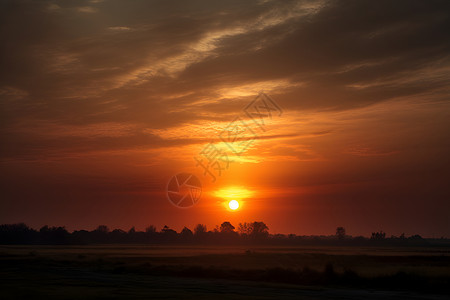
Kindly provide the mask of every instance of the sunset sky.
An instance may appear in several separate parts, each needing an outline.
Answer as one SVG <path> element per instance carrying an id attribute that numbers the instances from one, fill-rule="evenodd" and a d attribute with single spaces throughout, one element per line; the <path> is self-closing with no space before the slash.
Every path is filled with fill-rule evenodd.
<path id="1" fill-rule="evenodd" d="M 0 164 L 1 172 L 0 223 L 24 222 L 37 229 L 44 225 L 63 226 L 70 230 L 94 228 L 101 224 L 114 228 L 143 230 L 147 225 L 168 226 L 178 231 L 202 222 L 210 229 L 226 220 L 237 226 L 238 222 L 264 221 L 272 233 L 333 234 L 337 226 L 344 226 L 350 235 L 367 235 L 382 229 L 387 235 L 418 234 L 430 237 L 450 236 L 450 1 L 163 1 L 43 1 L 13 0 L 0 2 Z M 202 197 L 196 205 L 187 209 L 176 208 L 166 197 L 166 186 L 172 176 L 181 172 L 194 173 L 203 183 Z M 220 134 L 238 117 L 255 132 L 254 142 L 239 156 L 220 140 Z M 194 160 L 210 142 L 227 153 L 231 163 L 214 182 Z M 261 91 L 270 96 L 282 111 L 267 119 L 263 131 L 245 114 L 244 109 Z M 226 203 L 232 198 L 241 202 L 237 211 L 227 210 Z"/>

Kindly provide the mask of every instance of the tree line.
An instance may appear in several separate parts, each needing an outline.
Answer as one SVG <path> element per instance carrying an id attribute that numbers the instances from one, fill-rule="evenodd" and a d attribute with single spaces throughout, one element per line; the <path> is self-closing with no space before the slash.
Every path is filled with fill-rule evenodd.
<path id="1" fill-rule="evenodd" d="M 236 244 L 257 243 L 279 245 L 313 244 L 332 245 L 369 245 L 378 243 L 406 245 L 439 244 L 450 244 L 450 239 L 425 239 L 418 235 L 407 237 L 403 234 L 399 237 L 393 236 L 388 238 L 383 231 L 372 233 L 370 238 L 360 236 L 356 237 L 348 236 L 344 227 L 337 227 L 335 234 L 326 236 L 300 236 L 293 234 L 270 234 L 268 226 L 263 222 L 257 221 L 246 223 L 239 223 L 237 228 L 227 221 L 209 231 L 204 223 L 196 225 L 193 230 L 185 227 L 179 232 L 166 226 L 159 230 L 154 226 L 149 226 L 143 231 L 138 231 L 133 227 L 127 231 L 120 229 L 111 230 L 103 224 L 91 231 L 83 230 L 77 230 L 70 232 L 64 227 L 54 227 L 44 226 L 38 230 L 29 227 L 24 223 L 0 225 L 0 244 L 114 244 L 131 243 L 154 244 L 187 244 L 192 243 L 215 244 Z"/>

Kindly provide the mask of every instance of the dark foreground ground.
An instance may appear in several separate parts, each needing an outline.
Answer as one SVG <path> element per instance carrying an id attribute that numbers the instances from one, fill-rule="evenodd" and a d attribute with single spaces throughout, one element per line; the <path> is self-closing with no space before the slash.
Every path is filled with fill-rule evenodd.
<path id="1" fill-rule="evenodd" d="M 440 248 L 397 248 L 315 247 L 209 247 L 118 245 L 96 246 L 0 246 L 0 299 L 84 299 L 88 298 L 123 299 L 187 299 L 191 298 L 200 299 L 450 299 L 450 249 Z"/>

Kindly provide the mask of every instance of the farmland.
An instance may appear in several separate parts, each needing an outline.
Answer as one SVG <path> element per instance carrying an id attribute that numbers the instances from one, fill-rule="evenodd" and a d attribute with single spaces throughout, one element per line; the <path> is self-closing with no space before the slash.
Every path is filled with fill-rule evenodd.
<path id="1" fill-rule="evenodd" d="M 244 298 L 273 299 L 277 298 L 334 299 L 342 298 L 357 299 L 364 297 L 370 299 L 384 298 L 391 299 L 446 299 L 449 294 L 447 287 L 450 281 L 450 249 L 439 247 L 324 247 L 300 246 L 292 247 L 270 246 L 197 246 L 125 245 L 79 245 L 75 246 L 61 245 L 9 245 L 0 247 L 1 281 L 1 294 L 5 299 L 33 297 L 74 299 L 79 298 L 180 298 Z"/>

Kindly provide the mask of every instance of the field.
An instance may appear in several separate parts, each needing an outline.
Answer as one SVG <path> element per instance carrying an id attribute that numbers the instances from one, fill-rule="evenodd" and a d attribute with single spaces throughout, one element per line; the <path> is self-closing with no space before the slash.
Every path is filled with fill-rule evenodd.
<path id="1" fill-rule="evenodd" d="M 11 246 L 0 246 L 0 299 L 37 298 L 53 299 L 106 298 L 128 299 L 133 298 L 162 298 L 166 299 L 185 298 L 208 299 L 344 299 L 448 299 L 450 294 L 450 248 L 400 247 L 391 248 L 373 247 L 266 247 L 159 246 L 139 245 L 35 246 Z"/>

